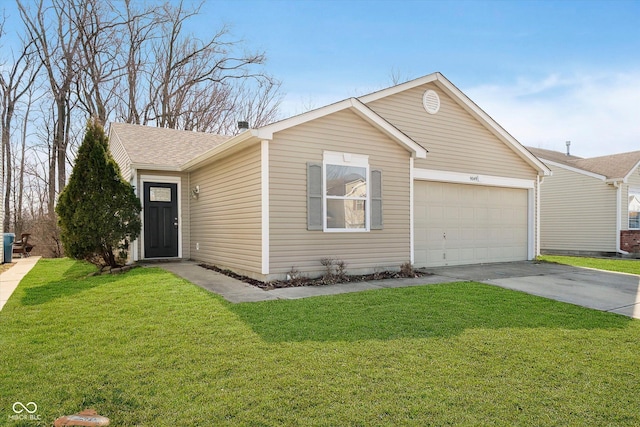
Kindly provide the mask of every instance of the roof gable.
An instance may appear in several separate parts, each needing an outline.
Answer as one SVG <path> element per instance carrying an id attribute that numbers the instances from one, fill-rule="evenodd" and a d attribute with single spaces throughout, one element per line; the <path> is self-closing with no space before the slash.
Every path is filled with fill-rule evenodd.
<path id="1" fill-rule="evenodd" d="M 391 124 L 368 107 L 359 100 L 355 98 L 348 98 L 348 99 L 314 110 L 262 127 L 257 130 L 256 136 L 265 139 L 272 139 L 274 133 L 323 117 L 336 112 L 348 109 L 352 111 L 373 126 L 410 151 L 415 157 L 422 158 L 426 157 L 427 150 Z"/>
<path id="2" fill-rule="evenodd" d="M 573 168 L 603 176 L 606 180 L 613 181 L 626 181 L 629 176 L 640 166 L 640 151 L 636 151 L 596 157 L 590 158 L 583 158 L 575 156 L 568 156 L 561 152 L 530 147 L 529 150 L 540 158 L 544 160 L 561 164 Z"/>
<path id="3" fill-rule="evenodd" d="M 546 165 L 528 151 L 520 143 L 461 91 L 440 73 L 436 72 L 420 78 L 366 95 L 359 98 L 364 104 L 368 104 L 424 85 L 430 83 L 435 85 L 474 118 L 477 122 L 491 133 L 528 164 L 543 175 L 549 175 L 550 171 Z"/>

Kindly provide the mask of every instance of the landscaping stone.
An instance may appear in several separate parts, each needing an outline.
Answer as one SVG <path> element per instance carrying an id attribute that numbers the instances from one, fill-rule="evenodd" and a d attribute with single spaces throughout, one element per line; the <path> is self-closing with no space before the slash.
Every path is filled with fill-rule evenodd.
<path id="1" fill-rule="evenodd" d="M 98 415 L 96 411 L 92 409 L 86 409 L 76 414 L 61 417 L 55 420 L 54 427 L 71 426 L 84 426 L 91 427 L 108 426 L 110 422 L 109 418 Z"/>

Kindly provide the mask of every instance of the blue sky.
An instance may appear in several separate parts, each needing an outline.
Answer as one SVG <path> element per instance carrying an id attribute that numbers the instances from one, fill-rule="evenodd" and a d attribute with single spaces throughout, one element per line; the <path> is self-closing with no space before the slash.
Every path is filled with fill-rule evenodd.
<path id="1" fill-rule="evenodd" d="M 281 109 L 285 117 L 352 96 L 362 95 L 391 85 L 394 73 L 405 79 L 419 77 L 437 71 L 442 73 L 523 144 L 564 151 L 566 140 L 572 140 L 572 154 L 588 157 L 640 149 L 640 0 L 576 1 L 436 1 L 414 0 L 371 1 L 357 0 L 205 0 L 201 14 L 189 29 L 195 36 L 207 36 L 224 23 L 230 26 L 232 34 L 252 50 L 264 50 L 268 58 L 265 70 L 281 81 L 285 96 Z M 11 16 L 12 1 L 6 0 L 4 7 Z"/>
<path id="2" fill-rule="evenodd" d="M 440 71 L 520 141 L 524 144 L 564 151 L 566 140 L 571 140 L 573 155 L 592 156 L 640 149 L 640 1 L 623 0 L 593 1 L 374 1 L 208 0 L 203 7 L 202 27 L 227 22 L 234 35 L 245 40 L 247 46 L 265 50 L 268 56 L 267 70 L 283 82 L 284 97 L 283 112 L 290 115 L 342 99 L 390 86 L 392 72 L 409 79 Z"/>

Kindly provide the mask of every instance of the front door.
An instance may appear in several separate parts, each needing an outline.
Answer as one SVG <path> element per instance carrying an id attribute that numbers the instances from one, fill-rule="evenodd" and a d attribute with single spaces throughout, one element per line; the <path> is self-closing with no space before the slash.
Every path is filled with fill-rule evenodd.
<path id="1" fill-rule="evenodd" d="M 177 184 L 144 182 L 144 258 L 178 257 L 178 230 L 179 224 L 178 217 Z"/>

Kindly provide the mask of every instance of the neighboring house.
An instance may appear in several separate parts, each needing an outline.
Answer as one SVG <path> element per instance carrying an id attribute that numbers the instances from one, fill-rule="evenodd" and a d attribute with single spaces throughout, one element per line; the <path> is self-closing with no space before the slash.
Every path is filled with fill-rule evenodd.
<path id="1" fill-rule="evenodd" d="M 552 171 L 552 176 L 545 178 L 541 188 L 541 250 L 546 253 L 571 254 L 599 254 L 608 255 L 615 254 L 640 253 L 640 151 L 590 158 L 582 158 L 555 151 L 535 148 L 528 148 L 531 152 L 544 161 Z"/>
<path id="2" fill-rule="evenodd" d="M 292 268 L 308 275 L 320 275 L 323 270 L 320 259 L 329 258 L 345 261 L 349 273 L 357 274 L 397 268 L 409 261 L 417 267 L 527 260 L 538 254 L 537 235 L 538 184 L 541 177 L 549 174 L 549 169 L 442 75 L 436 73 L 358 98 L 352 98 L 228 138 L 220 136 L 115 123 L 110 126 L 110 146 L 125 178 L 135 186 L 143 204 L 143 232 L 131 251 L 133 259 L 168 258 L 193 259 L 262 280 L 283 279 Z"/>

